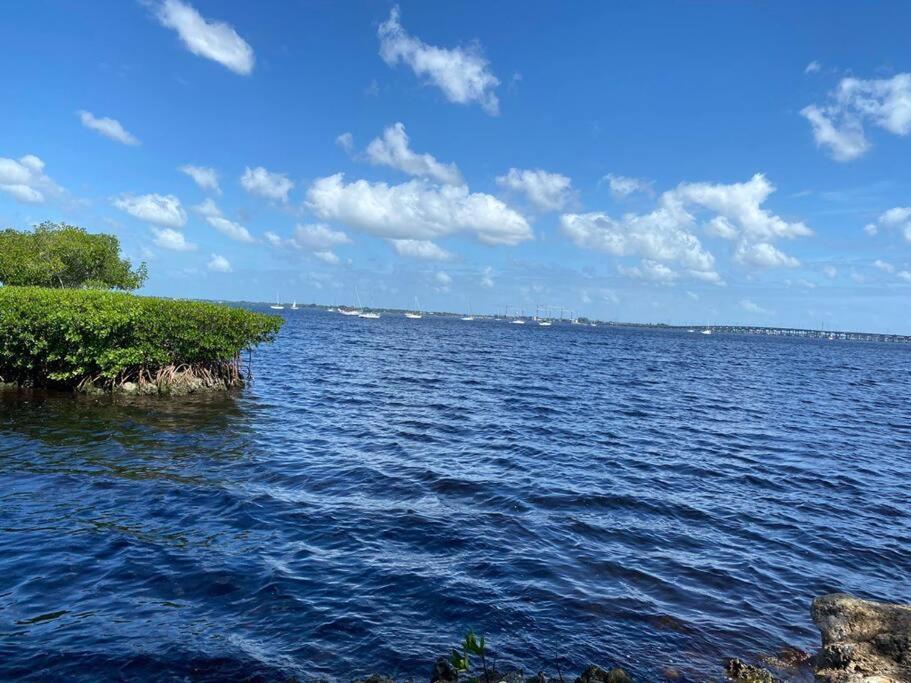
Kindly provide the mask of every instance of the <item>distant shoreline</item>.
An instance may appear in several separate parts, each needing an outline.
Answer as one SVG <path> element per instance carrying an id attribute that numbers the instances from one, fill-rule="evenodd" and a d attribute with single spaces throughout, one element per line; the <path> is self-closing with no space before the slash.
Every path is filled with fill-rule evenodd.
<path id="1" fill-rule="evenodd" d="M 710 330 L 714 333 L 816 339 L 843 341 L 911 344 L 911 335 L 870 332 L 760 326 L 732 324 L 712 325 L 701 324 L 677 325 L 658 323 L 623 322 L 588 318 L 579 318 L 587 323 L 593 323 L 599 327 L 662 330 L 682 332 Z M 500 321 L 518 318 L 528 321 L 534 320 L 534 316 L 505 316 L 500 314 L 490 315 L 474 313 L 473 317 L 478 321 Z M 201 301 L 223 303 L 228 305 L 269 307 L 269 302 L 198 299 Z M 461 318 L 465 313 L 446 311 L 424 311 L 424 316 L 440 318 Z M 389 308 L 364 308 L 367 310 L 387 315 L 402 316 L 411 309 Z M 329 311 L 337 306 L 309 303 L 311 304 L 298 304 L 298 309 Z M 569 318 L 547 318 L 553 321 L 554 325 L 573 325 Z"/>

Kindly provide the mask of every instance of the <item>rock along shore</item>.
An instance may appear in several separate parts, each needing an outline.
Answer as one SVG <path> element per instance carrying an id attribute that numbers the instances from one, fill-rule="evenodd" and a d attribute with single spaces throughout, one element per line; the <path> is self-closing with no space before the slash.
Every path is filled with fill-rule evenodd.
<path id="1" fill-rule="evenodd" d="M 811 605 L 811 617 L 821 633 L 821 648 L 815 656 L 793 647 L 786 647 L 775 656 L 763 658 L 761 667 L 737 659 L 728 660 L 725 665 L 725 678 L 734 683 L 771 683 L 815 680 L 819 683 L 911 683 L 911 605 L 900 605 L 860 599 L 844 594 L 830 594 L 816 598 Z M 635 679 L 622 669 L 617 668 L 606 670 L 594 665 L 575 678 L 558 671 L 556 675 L 541 673 L 527 677 L 523 672 L 473 671 L 469 674 L 457 672 L 446 658 L 440 658 L 434 665 L 429 679 L 431 683 L 634 683 Z M 657 680 L 695 683 L 692 679 L 674 669 L 667 669 Z M 353 683 L 395 683 L 394 679 L 375 674 L 366 678 L 356 679 Z"/>

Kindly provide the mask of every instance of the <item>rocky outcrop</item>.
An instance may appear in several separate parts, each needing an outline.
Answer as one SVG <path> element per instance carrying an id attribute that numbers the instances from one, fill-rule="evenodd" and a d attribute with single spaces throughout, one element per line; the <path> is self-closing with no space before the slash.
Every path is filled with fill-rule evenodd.
<path id="1" fill-rule="evenodd" d="M 815 599 L 811 608 L 812 619 L 822 633 L 822 648 L 816 657 L 817 678 L 828 683 L 911 683 L 911 607 L 858 599 L 844 594 L 830 594 Z"/>

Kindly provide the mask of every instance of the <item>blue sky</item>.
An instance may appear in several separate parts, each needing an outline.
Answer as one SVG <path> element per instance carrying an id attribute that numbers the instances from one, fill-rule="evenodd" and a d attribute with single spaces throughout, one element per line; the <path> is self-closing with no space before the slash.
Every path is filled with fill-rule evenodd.
<path id="1" fill-rule="evenodd" d="M 747 323 L 911 333 L 911 53 L 903 27 L 911 23 L 909 3 L 526 3 L 265 3 L 166 0 L 69 3 L 37 1 L 0 3 L 0 35 L 6 64 L 0 120 L 0 224 L 20 228 L 51 218 L 118 235 L 129 257 L 149 262 L 147 294 L 226 299 L 350 303 L 357 285 L 366 305 L 408 307 L 417 295 L 428 309 L 488 312 L 549 306 L 603 319 L 676 323 Z"/>

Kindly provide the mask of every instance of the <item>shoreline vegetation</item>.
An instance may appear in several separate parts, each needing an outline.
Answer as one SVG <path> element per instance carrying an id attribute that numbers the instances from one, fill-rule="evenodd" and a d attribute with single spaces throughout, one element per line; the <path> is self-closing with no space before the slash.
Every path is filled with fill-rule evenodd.
<path id="1" fill-rule="evenodd" d="M 120 256 L 119 242 L 115 236 L 90 234 L 80 228 L 64 224 L 43 223 L 33 231 L 0 231 L 0 375 L 1 387 L 62 389 L 85 393 L 186 394 L 206 390 L 226 390 L 245 385 L 241 352 L 273 340 L 283 324 L 283 318 L 218 304 L 137 296 L 128 292 L 141 286 L 147 277 L 145 263 L 136 268 Z"/>

